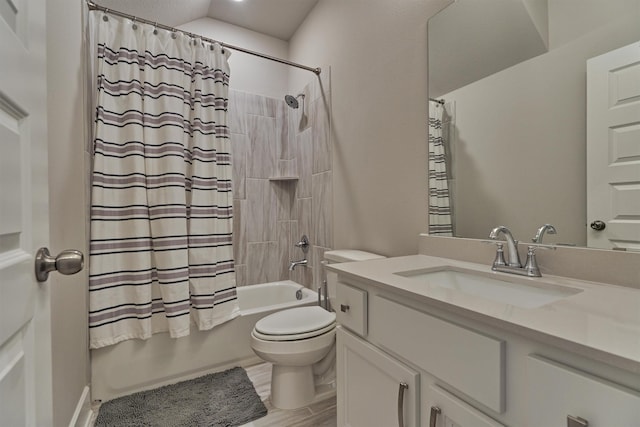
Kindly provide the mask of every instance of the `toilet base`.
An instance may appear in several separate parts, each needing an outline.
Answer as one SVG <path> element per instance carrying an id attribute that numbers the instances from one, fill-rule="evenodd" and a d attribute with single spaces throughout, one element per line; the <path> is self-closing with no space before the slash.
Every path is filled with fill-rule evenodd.
<path id="1" fill-rule="evenodd" d="M 271 393 L 271 402 L 274 407 L 281 409 L 291 410 L 306 406 L 314 400 L 315 396 L 315 389 L 313 373 L 311 365 L 305 366 L 290 366 L 272 365 Z"/>

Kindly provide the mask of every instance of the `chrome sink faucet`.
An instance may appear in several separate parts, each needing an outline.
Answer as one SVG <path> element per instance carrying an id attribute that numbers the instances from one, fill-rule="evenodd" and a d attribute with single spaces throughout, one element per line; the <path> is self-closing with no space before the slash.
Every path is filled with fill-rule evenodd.
<path id="1" fill-rule="evenodd" d="M 517 248 L 518 243 L 514 238 L 511 232 L 507 227 L 503 226 L 496 227 L 490 232 L 489 237 L 494 240 L 497 240 L 500 234 L 504 234 L 507 242 L 507 247 L 509 259 L 506 266 L 519 268 L 523 266 L 520 261 L 519 254 Z"/>
<path id="2" fill-rule="evenodd" d="M 528 246 L 527 260 L 524 266 L 521 265 L 517 246 L 518 242 L 513 238 L 512 234 L 508 228 L 503 226 L 498 226 L 492 230 L 488 237 L 496 241 L 500 234 L 504 234 L 507 242 L 509 257 L 509 263 L 505 261 L 502 242 L 497 242 L 497 251 L 495 259 L 492 265 L 492 270 L 526 276 L 533 277 L 541 277 L 541 273 L 536 259 L 535 252 L 538 248 L 547 249 L 555 249 L 555 247 L 541 244 Z M 540 234 L 540 239 L 545 230 Z"/>

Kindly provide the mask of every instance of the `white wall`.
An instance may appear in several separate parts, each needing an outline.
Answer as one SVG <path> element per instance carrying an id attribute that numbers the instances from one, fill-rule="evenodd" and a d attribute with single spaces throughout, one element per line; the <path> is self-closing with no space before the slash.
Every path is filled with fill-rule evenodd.
<path id="1" fill-rule="evenodd" d="M 229 60 L 231 69 L 230 88 L 245 92 L 257 94 L 279 99 L 283 99 L 287 90 L 287 66 L 244 53 L 232 50 L 232 54 Z M 179 28 L 202 36 L 262 53 L 282 59 L 287 59 L 289 44 L 285 41 L 210 18 L 201 18 L 178 27 Z"/>
<path id="2" fill-rule="evenodd" d="M 409 0 L 400 2 L 384 0 L 320 0 L 290 41 L 290 60 L 311 66 L 331 67 L 332 124 L 334 181 L 333 202 L 334 248 L 359 248 L 387 255 L 417 254 L 417 234 L 427 230 L 426 142 L 427 138 L 427 20 L 449 1 L 445 0 Z M 289 86 L 291 90 L 303 86 L 314 74 L 290 68 Z"/>
<path id="3" fill-rule="evenodd" d="M 551 242 L 586 244 L 586 59 L 640 40 L 640 2 L 636 0 L 611 0 L 604 2 L 592 0 L 549 1 L 550 25 L 550 51 L 546 53 L 443 96 L 444 100 L 455 102 L 455 129 L 458 137 L 453 140 L 454 166 L 454 210 L 456 217 L 456 235 L 484 239 L 492 227 L 503 224 L 511 228 L 517 238 L 527 240 L 534 236 L 537 227 L 545 223 L 553 223 L 558 230 L 558 235 L 544 238 Z"/>
<path id="4" fill-rule="evenodd" d="M 83 93 L 81 8 L 78 0 L 49 0 L 47 4 L 47 60 L 49 159 L 50 223 L 50 250 L 54 255 L 65 249 L 72 248 L 82 250 L 87 257 L 85 225 L 87 224 L 85 188 L 86 183 L 85 156 Z M 89 382 L 89 367 L 87 309 L 87 268 L 82 272 L 72 276 L 52 274 L 47 285 L 51 287 L 52 354 L 54 426 L 68 425 L 80 400 L 84 388 Z"/>

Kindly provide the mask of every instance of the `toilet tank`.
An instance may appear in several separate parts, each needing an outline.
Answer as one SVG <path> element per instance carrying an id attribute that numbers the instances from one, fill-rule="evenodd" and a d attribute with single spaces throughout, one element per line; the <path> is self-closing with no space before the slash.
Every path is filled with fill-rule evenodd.
<path id="1" fill-rule="evenodd" d="M 341 250 L 332 250 L 324 252 L 324 260 L 326 264 L 333 264 L 337 263 L 361 261 L 386 258 L 387 257 L 365 251 L 348 249 L 343 249 Z M 330 306 L 334 306 L 336 295 L 337 273 L 329 271 L 326 271 L 327 288 L 329 297 Z"/>

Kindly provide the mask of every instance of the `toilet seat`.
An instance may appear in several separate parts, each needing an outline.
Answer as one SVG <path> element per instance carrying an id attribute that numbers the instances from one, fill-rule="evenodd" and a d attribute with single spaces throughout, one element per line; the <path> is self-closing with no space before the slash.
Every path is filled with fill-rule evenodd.
<path id="1" fill-rule="evenodd" d="M 312 338 L 326 333 L 333 330 L 336 325 L 336 316 L 334 312 L 329 312 L 318 306 L 313 306 L 309 307 L 301 307 L 280 311 L 267 316 L 257 322 L 254 329 L 253 334 L 257 338 L 269 341 L 291 341 Z"/>
<path id="2" fill-rule="evenodd" d="M 313 338 L 331 331 L 335 329 L 336 325 L 334 321 L 334 323 L 326 327 L 319 330 L 306 332 L 304 333 L 288 335 L 275 335 L 263 334 L 254 329 L 252 333 L 256 338 L 261 339 L 267 341 L 293 341 L 306 339 Z"/>

